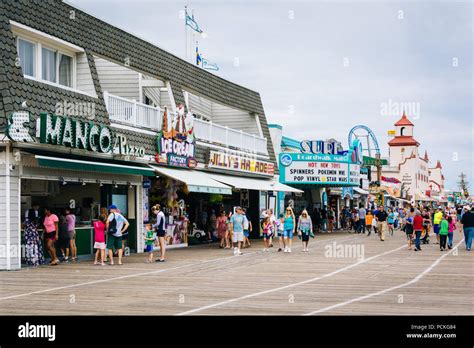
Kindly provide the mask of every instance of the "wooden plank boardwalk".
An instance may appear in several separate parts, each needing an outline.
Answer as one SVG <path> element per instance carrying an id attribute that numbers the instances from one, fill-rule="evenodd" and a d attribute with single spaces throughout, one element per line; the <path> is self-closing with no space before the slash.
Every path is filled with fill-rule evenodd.
<path id="1" fill-rule="evenodd" d="M 254 241 L 251 248 L 243 250 L 244 256 L 234 256 L 230 250 L 218 249 L 216 245 L 206 245 L 168 251 L 166 263 L 144 264 L 145 254 L 135 254 L 125 258 L 123 266 L 94 266 L 89 259 L 75 264 L 62 264 L 55 267 L 45 266 L 13 272 L 0 272 L 0 315 L 255 315 L 474 315 L 474 298 L 471 293 L 474 288 L 474 253 L 465 251 L 463 242 L 455 252 L 441 252 L 438 245 L 425 245 L 422 252 L 407 251 L 404 233 L 395 230 L 395 235 L 382 242 L 376 236 L 356 235 L 345 232 L 317 235 L 310 243 L 310 251 L 302 254 L 299 240 L 295 238 L 292 254 L 278 252 L 275 247 L 263 253 L 261 241 Z M 328 250 L 340 245 L 352 247 L 364 252 L 364 257 L 329 257 Z M 461 241 L 461 233 L 455 231 L 455 245 Z"/>

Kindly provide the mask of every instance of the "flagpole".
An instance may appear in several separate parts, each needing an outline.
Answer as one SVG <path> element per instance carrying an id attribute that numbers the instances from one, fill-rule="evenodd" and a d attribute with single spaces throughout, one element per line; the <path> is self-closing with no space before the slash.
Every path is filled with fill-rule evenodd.
<path id="1" fill-rule="evenodd" d="M 188 60 L 187 53 L 187 7 L 185 4 L 185 8 L 184 25 L 185 23 L 184 27 L 185 31 L 184 30 L 185 36 L 185 58 L 186 62 Z"/>

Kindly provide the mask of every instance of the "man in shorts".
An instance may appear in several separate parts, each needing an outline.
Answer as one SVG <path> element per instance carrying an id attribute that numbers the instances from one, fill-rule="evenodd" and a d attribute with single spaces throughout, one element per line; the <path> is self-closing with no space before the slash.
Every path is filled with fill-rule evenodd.
<path id="1" fill-rule="evenodd" d="M 234 245 L 234 255 L 242 255 L 242 252 L 240 251 L 241 245 L 244 239 L 244 227 L 246 218 L 243 212 L 241 207 L 237 207 L 235 210 L 237 213 L 233 214 L 230 220 L 230 231 L 233 231 L 232 241 Z M 237 243 L 237 246 L 234 244 Z"/>
<path id="2" fill-rule="evenodd" d="M 129 226 L 129 222 L 123 215 L 118 212 L 118 207 L 115 205 L 111 205 L 109 208 L 110 214 L 107 219 L 106 226 L 106 230 L 108 234 L 107 245 L 109 252 L 110 265 L 114 265 L 113 256 L 113 250 L 118 250 L 118 264 L 122 266 L 122 258 L 123 252 L 122 237 L 123 233 L 127 230 Z M 115 231 L 111 231 L 112 228 Z M 112 227 L 115 225 L 115 228 Z"/>
<path id="3" fill-rule="evenodd" d="M 436 244 L 439 244 L 440 238 L 439 234 L 441 221 L 443 219 L 443 215 L 441 207 L 438 207 L 437 211 L 436 212 L 433 217 L 433 232 L 436 234 L 437 242 Z"/>

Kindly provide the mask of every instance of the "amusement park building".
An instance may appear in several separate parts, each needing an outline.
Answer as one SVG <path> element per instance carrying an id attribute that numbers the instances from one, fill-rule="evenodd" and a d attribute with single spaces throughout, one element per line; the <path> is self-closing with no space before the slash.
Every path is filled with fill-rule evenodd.
<path id="1" fill-rule="evenodd" d="M 400 184 L 396 193 L 400 197 L 408 199 L 412 202 L 419 201 L 446 201 L 444 190 L 444 176 L 442 172 L 442 165 L 438 159 L 436 166 L 430 168 L 430 161 L 426 149 L 422 157 L 420 153 L 420 144 L 414 137 L 414 125 L 408 118 L 404 112 L 402 118 L 394 124 L 395 128 L 395 136 L 388 142 L 389 148 L 389 161 L 388 165 L 382 167 L 382 177 L 398 180 Z"/>

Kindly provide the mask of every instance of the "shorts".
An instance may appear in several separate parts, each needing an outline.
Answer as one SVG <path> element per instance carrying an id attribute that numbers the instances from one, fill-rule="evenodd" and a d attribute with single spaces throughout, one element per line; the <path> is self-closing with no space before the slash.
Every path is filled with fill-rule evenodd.
<path id="1" fill-rule="evenodd" d="M 166 235 L 166 231 L 164 230 L 159 230 L 156 232 L 156 236 L 159 237 L 165 237 Z"/>
<path id="2" fill-rule="evenodd" d="M 273 237 L 273 236 L 272 232 L 271 234 L 266 234 L 264 233 L 263 235 L 264 239 L 271 239 L 269 238 Z"/>
<path id="3" fill-rule="evenodd" d="M 283 236 L 284 238 L 288 238 L 292 239 L 293 237 L 293 229 L 288 229 L 290 230 L 284 230 L 283 232 Z"/>
<path id="4" fill-rule="evenodd" d="M 249 237 L 249 230 L 244 230 L 244 232 L 243 232 L 245 237 Z"/>
<path id="5" fill-rule="evenodd" d="M 69 236 L 69 240 L 70 239 L 72 240 L 76 238 L 76 234 L 75 230 L 70 230 L 72 231 L 68 231 Z"/>
<path id="6" fill-rule="evenodd" d="M 439 234 L 440 230 L 440 226 L 439 224 L 435 224 L 433 225 L 434 231 L 435 234 Z"/>
<path id="7" fill-rule="evenodd" d="M 58 243 L 59 248 L 64 249 L 69 248 L 70 246 L 70 239 L 68 238 L 59 238 Z"/>
<path id="8" fill-rule="evenodd" d="M 243 242 L 244 238 L 244 233 L 242 232 L 233 232 L 232 241 L 235 242 Z"/>
<path id="9" fill-rule="evenodd" d="M 47 240 L 51 240 L 56 241 L 56 232 L 54 231 L 52 232 L 45 232 L 44 235 L 44 239 Z"/>
<path id="10" fill-rule="evenodd" d="M 122 240 L 128 240 L 128 233 L 126 233 L 122 235 Z"/>
<path id="11" fill-rule="evenodd" d="M 303 242 L 308 242 L 309 240 L 309 236 L 311 235 L 303 233 L 301 234 L 301 238 Z"/>
<path id="12" fill-rule="evenodd" d="M 280 230 L 279 229 L 277 233 L 278 237 L 283 237 L 284 231 Z"/>
<path id="13" fill-rule="evenodd" d="M 145 252 L 153 252 L 153 245 L 146 245 L 145 248 Z"/>
<path id="14" fill-rule="evenodd" d="M 95 242 L 94 245 L 94 249 L 96 249 L 105 250 L 106 248 L 106 243 L 104 242 Z"/>
<path id="15" fill-rule="evenodd" d="M 109 234 L 107 241 L 107 249 L 111 250 L 111 249 L 115 250 L 120 249 L 122 249 L 122 236 L 119 237 L 115 236 Z"/>

